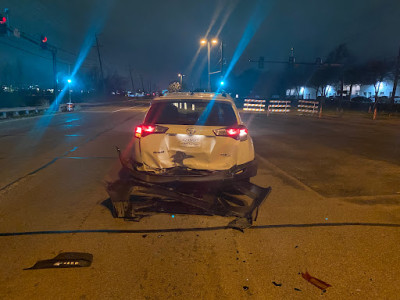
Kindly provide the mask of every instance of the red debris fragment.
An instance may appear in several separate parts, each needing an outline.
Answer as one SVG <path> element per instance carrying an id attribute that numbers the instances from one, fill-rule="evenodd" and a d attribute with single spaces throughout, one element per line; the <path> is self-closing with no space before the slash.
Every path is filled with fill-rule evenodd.
<path id="1" fill-rule="evenodd" d="M 303 273 L 301 273 L 302 277 L 309 282 L 315 286 L 322 290 L 326 290 L 329 287 L 331 287 L 331 285 L 323 281 L 312 276 L 307 272 Z"/>

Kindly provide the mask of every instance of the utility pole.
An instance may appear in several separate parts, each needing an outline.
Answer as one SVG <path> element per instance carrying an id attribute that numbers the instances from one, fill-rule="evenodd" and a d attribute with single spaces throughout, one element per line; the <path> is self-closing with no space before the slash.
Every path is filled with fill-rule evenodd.
<path id="1" fill-rule="evenodd" d="M 395 98 L 397 86 L 399 76 L 400 68 L 400 47 L 399 49 L 399 53 L 397 58 L 396 65 L 395 74 L 393 82 L 393 87 L 391 100 L 391 104 L 393 105 L 395 101 Z"/>
<path id="2" fill-rule="evenodd" d="M 97 34 L 95 34 L 96 45 L 98 56 L 100 68 L 101 76 L 102 80 L 102 84 L 103 94 L 105 91 L 105 87 L 104 76 L 102 62 L 101 55 L 100 53 L 98 39 Z"/>
<path id="3" fill-rule="evenodd" d="M 141 74 L 140 77 L 142 87 L 142 91 L 144 94 L 144 86 L 143 77 Z"/>
<path id="4" fill-rule="evenodd" d="M 134 83 L 132 75 L 132 70 L 131 66 L 129 66 L 129 70 L 131 82 L 132 88 L 132 92 L 134 92 Z"/>
<path id="5" fill-rule="evenodd" d="M 53 62 L 53 67 L 54 85 L 54 93 L 55 99 L 57 102 L 58 94 L 58 87 L 57 70 L 57 48 L 55 48 L 51 50 Z"/>

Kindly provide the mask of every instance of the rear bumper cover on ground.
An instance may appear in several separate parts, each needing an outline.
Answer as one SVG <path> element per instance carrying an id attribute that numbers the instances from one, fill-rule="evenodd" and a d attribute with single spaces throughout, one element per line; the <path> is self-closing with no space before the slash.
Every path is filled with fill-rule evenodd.
<path id="1" fill-rule="evenodd" d="M 254 177 L 257 173 L 257 164 L 254 160 L 241 165 L 237 165 L 227 170 L 215 171 L 189 170 L 187 168 L 177 167 L 172 168 L 161 174 L 156 174 L 149 172 L 144 172 L 131 169 L 131 175 L 135 178 L 142 181 L 153 183 L 185 182 L 202 182 L 225 181 L 234 181 Z"/>

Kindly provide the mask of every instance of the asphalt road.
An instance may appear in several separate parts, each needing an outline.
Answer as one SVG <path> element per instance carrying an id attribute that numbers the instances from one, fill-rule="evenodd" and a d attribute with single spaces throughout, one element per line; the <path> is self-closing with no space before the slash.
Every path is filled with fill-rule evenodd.
<path id="1" fill-rule="evenodd" d="M 260 172 L 252 181 L 274 190 L 260 209 L 259 216 L 253 227 L 243 232 L 224 228 L 232 218 L 216 216 L 158 214 L 133 222 L 113 218 L 107 206 L 108 195 L 105 191 L 105 182 L 116 177 L 119 165 L 114 146 L 127 147 L 132 137 L 133 128 L 141 122 L 144 107 L 108 107 L 91 108 L 78 112 L 0 122 L 0 299 L 318 299 L 398 299 L 400 292 L 400 120 L 372 120 L 362 117 L 324 118 L 320 119 L 304 116 L 259 115 L 243 114 L 254 140 Z M 24 270 L 39 260 L 52 258 L 61 252 L 87 252 L 93 254 L 93 264 L 87 268 Z M 332 285 L 324 293 L 301 277 L 301 272 L 306 272 Z"/>

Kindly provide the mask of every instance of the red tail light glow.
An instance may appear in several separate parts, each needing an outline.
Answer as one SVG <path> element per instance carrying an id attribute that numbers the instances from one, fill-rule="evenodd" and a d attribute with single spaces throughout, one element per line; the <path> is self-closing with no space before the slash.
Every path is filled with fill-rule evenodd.
<path id="1" fill-rule="evenodd" d="M 223 128 L 214 130 L 214 134 L 217 136 L 224 136 L 229 137 L 242 141 L 247 140 L 248 134 L 248 130 L 244 125 L 240 125 L 236 127 L 227 128 Z"/>
<path id="2" fill-rule="evenodd" d="M 137 126 L 135 129 L 135 137 L 138 138 L 142 138 L 148 135 L 155 133 L 165 133 L 168 129 L 169 128 L 157 125 L 142 125 L 144 124 Z"/>

